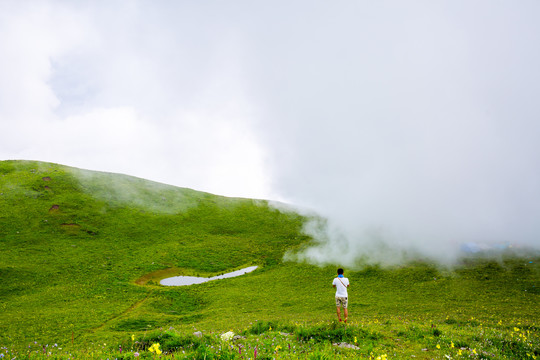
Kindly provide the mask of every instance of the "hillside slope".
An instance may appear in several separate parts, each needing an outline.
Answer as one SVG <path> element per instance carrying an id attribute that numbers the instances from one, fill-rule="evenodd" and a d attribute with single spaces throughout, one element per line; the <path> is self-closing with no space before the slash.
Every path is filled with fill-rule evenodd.
<path id="1" fill-rule="evenodd" d="M 270 207 L 266 201 L 227 198 L 121 175 L 87 171 L 54 164 L 23 161 L 1 161 L 0 166 L 0 289 L 3 319 L 0 323 L 0 333 L 16 338 L 71 336 L 72 332 L 82 334 L 101 328 L 104 323 L 133 307 L 156 290 L 149 286 L 143 287 L 136 284 L 136 280 L 157 270 L 172 269 L 171 274 L 215 274 L 255 264 L 267 267 L 279 262 L 285 250 L 306 240 L 298 233 L 303 220 L 298 215 L 281 212 Z M 196 309 L 201 307 L 192 293 L 184 296 Z M 189 304 L 179 312 L 190 313 Z M 165 301 L 179 301 L 165 295 Z"/>

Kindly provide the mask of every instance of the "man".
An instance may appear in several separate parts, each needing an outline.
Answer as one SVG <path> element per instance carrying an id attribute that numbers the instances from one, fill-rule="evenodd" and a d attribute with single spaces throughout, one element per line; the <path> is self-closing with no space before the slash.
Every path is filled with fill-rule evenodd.
<path id="1" fill-rule="evenodd" d="M 347 323 L 348 313 L 348 294 L 347 289 L 349 286 L 349 282 L 348 278 L 345 278 L 343 274 L 344 270 L 340 267 L 337 271 L 338 276 L 333 281 L 333 287 L 336 288 L 336 295 L 335 293 L 337 315 L 338 317 L 338 321 L 340 322 L 342 321 L 341 316 L 341 305 L 344 310 L 344 322 Z"/>

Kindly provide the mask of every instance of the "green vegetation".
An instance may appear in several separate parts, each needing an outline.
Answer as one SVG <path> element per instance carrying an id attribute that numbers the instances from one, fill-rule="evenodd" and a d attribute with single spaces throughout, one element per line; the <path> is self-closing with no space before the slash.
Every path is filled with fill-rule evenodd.
<path id="1" fill-rule="evenodd" d="M 257 348 L 257 359 L 413 358 L 535 359 L 540 357 L 540 258 L 532 253 L 529 258 L 471 259 L 452 270 L 421 262 L 388 269 L 370 266 L 346 272 L 351 281 L 350 324 L 336 324 L 331 283 L 336 268 L 282 261 L 285 252 L 305 245 L 310 239 L 300 232 L 305 220 L 301 215 L 271 207 L 266 201 L 221 197 L 126 176 L 86 171 L 48 163 L 17 161 L 1 161 L 0 167 L 0 357 L 21 359 L 51 356 L 62 359 L 111 358 L 125 359 L 165 357 L 179 359 L 253 359 Z M 158 285 L 161 278 L 177 275 L 213 276 L 250 265 L 260 265 L 255 272 L 239 277 L 185 287 L 166 287 Z M 233 331 L 240 338 L 222 341 L 221 334 Z M 332 345 L 346 342 L 348 348 Z"/>

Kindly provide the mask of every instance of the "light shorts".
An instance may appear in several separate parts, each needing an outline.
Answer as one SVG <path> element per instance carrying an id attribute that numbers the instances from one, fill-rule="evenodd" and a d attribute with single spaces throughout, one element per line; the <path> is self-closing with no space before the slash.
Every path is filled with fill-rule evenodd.
<path id="1" fill-rule="evenodd" d="M 340 307 L 341 306 L 345 309 L 347 309 L 348 303 L 348 298 L 346 297 L 336 297 L 336 307 Z"/>

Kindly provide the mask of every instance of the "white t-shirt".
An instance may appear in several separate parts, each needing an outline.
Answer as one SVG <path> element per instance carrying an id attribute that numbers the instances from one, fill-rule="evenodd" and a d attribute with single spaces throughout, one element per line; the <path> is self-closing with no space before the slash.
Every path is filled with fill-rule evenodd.
<path id="1" fill-rule="evenodd" d="M 335 277 L 333 281 L 333 286 L 336 286 L 336 293 L 335 297 L 348 297 L 347 288 L 347 286 L 349 286 L 349 279 L 344 277 L 342 278 Z"/>

